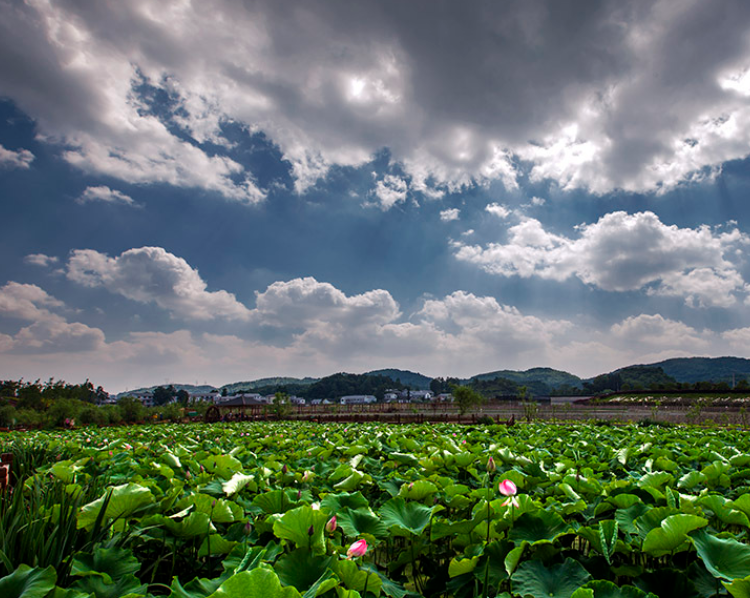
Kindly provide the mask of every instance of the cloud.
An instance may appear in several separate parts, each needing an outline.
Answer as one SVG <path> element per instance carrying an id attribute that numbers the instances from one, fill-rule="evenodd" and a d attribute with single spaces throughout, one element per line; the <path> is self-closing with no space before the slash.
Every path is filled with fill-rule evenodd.
<path id="1" fill-rule="evenodd" d="M 221 127 L 230 122 L 267 134 L 290 165 L 300 193 L 335 166 L 361 166 L 386 147 L 393 162 L 401 165 L 413 189 L 434 196 L 469 185 L 501 181 L 511 189 L 528 163 L 532 180 L 551 179 L 564 188 L 585 187 L 599 194 L 618 188 L 634 191 L 658 191 L 713 174 L 726 161 L 747 157 L 750 140 L 747 27 L 750 5 L 740 0 L 727 0 L 719 11 L 708 2 L 580 2 L 573 7 L 553 1 L 509 4 L 500 12 L 489 2 L 474 2 L 460 8 L 447 0 L 410 2 L 396 7 L 371 0 L 344 7 L 317 0 L 298 5 L 275 1 L 210 0 L 199 4 L 156 1 L 126 2 L 106 11 L 82 4 L 36 1 L 2 4 L 0 24 L 0 82 L 5 94 L 36 120 L 41 136 L 66 148 L 64 158 L 81 169 L 132 183 L 162 183 L 208 190 L 239 201 L 254 203 L 266 196 L 243 165 L 212 149 L 231 146 Z M 165 97 L 156 111 L 144 88 L 144 82 Z M 377 192 L 399 201 L 384 181 Z"/>
<path id="2" fill-rule="evenodd" d="M 94 349 L 104 344 L 104 335 L 102 331 L 80 323 L 70 323 L 62 316 L 50 310 L 64 307 L 64 304 L 36 285 L 10 282 L 0 288 L 0 315 L 31 322 L 12 337 L 4 334 L 0 336 L 0 351 L 32 352 L 80 352 Z"/>
<path id="3" fill-rule="evenodd" d="M 408 187 L 406 181 L 399 177 L 392 175 L 387 175 L 381 180 L 377 181 L 376 186 L 373 193 L 380 203 L 381 208 L 386 211 L 398 203 L 403 203 L 407 196 Z"/>
<path id="4" fill-rule="evenodd" d="M 184 260 L 159 247 L 142 247 L 128 250 L 113 258 L 94 250 L 74 250 L 67 264 L 67 278 L 75 282 L 90 287 L 104 287 L 109 291 L 141 303 L 153 303 L 168 311 L 175 317 L 203 320 L 223 319 L 240 321 L 250 319 L 250 310 L 236 300 L 234 295 L 223 290 L 210 292 L 206 290 L 207 286 L 197 271 Z"/>
<path id="5" fill-rule="evenodd" d="M 0 168 L 15 168 L 28 169 L 35 157 L 29 150 L 21 149 L 17 151 L 9 150 L 4 147 L 0 143 Z"/>
<path id="6" fill-rule="evenodd" d="M 446 222 L 455 221 L 459 219 L 460 215 L 460 210 L 456 208 L 448 209 L 440 211 L 440 217 L 441 221 Z"/>
<path id="7" fill-rule="evenodd" d="M 596 223 L 578 226 L 579 237 L 575 239 L 549 233 L 538 220 L 529 218 L 508 229 L 508 244 L 491 243 L 484 247 L 456 243 L 456 257 L 460 260 L 476 264 L 491 273 L 506 276 L 536 277 L 562 281 L 574 275 L 587 284 L 606 291 L 619 292 L 645 289 L 652 294 L 684 297 L 687 304 L 694 306 L 728 307 L 736 303 L 737 296 L 747 292 L 747 288 L 733 261 L 739 248 L 750 243 L 748 236 L 736 229 L 726 232 L 719 232 L 705 226 L 694 229 L 663 224 L 653 212 L 635 213 L 613 212 L 601 217 Z"/>
<path id="8" fill-rule="evenodd" d="M 48 267 L 58 262 L 60 260 L 54 256 L 49 256 L 45 254 L 30 254 L 24 257 L 24 262 L 28 264 L 43 267 Z"/>
<path id="9" fill-rule="evenodd" d="M 92 202 L 119 203 L 125 204 L 131 206 L 137 205 L 131 197 L 117 190 L 113 190 L 106 186 L 96 186 L 92 187 L 87 187 L 81 195 L 76 201 L 81 204 Z"/>
<path id="10" fill-rule="evenodd" d="M 485 211 L 498 217 L 502 219 L 506 218 L 511 214 L 510 210 L 506 207 L 497 203 L 488 204 L 485 208 Z"/>
<path id="11" fill-rule="evenodd" d="M 399 316 L 399 306 L 390 294 L 384 290 L 375 290 L 349 297 L 329 283 L 322 283 L 310 277 L 284 282 L 275 282 L 263 292 L 257 294 L 255 317 L 265 324 L 295 328 L 324 328 L 341 325 L 344 329 L 391 322 Z"/>

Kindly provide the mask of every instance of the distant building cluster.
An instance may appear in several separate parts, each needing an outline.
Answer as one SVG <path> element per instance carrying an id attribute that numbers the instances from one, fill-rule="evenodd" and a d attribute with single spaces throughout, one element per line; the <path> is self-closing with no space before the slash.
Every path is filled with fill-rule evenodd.
<path id="1" fill-rule="evenodd" d="M 258 393 L 242 392 L 229 395 L 224 395 L 218 390 L 206 392 L 189 392 L 189 402 L 203 402 L 230 407 L 234 406 L 273 405 L 276 394 L 262 395 Z M 452 394 L 435 394 L 428 390 L 402 390 L 390 389 L 385 392 L 384 403 L 417 403 L 443 401 L 452 401 Z M 373 395 L 348 395 L 322 399 L 318 398 L 307 400 L 303 397 L 286 395 L 284 399 L 292 405 L 329 405 L 335 403 L 345 405 L 359 405 L 377 403 L 377 398 Z M 127 396 L 140 400 L 145 407 L 154 407 L 154 393 L 150 391 L 127 391 L 116 395 L 108 395 L 107 399 L 101 401 L 100 404 L 114 404 L 121 398 Z"/>

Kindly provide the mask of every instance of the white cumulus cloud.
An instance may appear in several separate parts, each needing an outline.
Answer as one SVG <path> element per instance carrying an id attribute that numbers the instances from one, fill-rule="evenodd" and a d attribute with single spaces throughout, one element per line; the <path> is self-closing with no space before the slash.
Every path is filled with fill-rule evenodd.
<path id="1" fill-rule="evenodd" d="M 231 320 L 247 320 L 250 316 L 250 310 L 236 300 L 234 295 L 223 290 L 208 291 L 206 282 L 200 277 L 199 273 L 184 260 L 159 247 L 142 247 L 128 250 L 115 258 L 93 250 L 74 250 L 67 264 L 67 278 L 88 287 L 104 287 L 109 291 L 142 303 L 153 303 L 167 310 L 175 317 L 209 320 L 220 318 Z"/>
<path id="2" fill-rule="evenodd" d="M 440 217 L 441 221 L 446 222 L 455 221 L 459 219 L 460 215 L 460 210 L 457 208 L 452 208 L 450 209 L 442 210 L 440 213 Z"/>
<path id="3" fill-rule="evenodd" d="M 750 239 L 736 228 L 728 232 L 719 232 L 706 226 L 693 229 L 664 224 L 653 212 L 630 213 L 612 212 L 600 218 L 596 223 L 579 226 L 577 239 L 549 233 L 538 220 L 529 218 L 508 229 L 508 243 L 491 243 L 484 247 L 455 243 L 457 258 L 480 266 L 489 272 L 504 276 L 536 277 L 561 281 L 574 275 L 585 283 L 606 291 L 632 291 L 646 288 L 648 293 L 684 297 L 689 305 L 725 307 L 735 304 L 738 296 L 747 292 L 747 287 L 734 262 L 738 249 L 748 245 Z"/>
<path id="4" fill-rule="evenodd" d="M 15 168 L 28 169 L 35 158 L 33 153 L 26 149 L 22 149 L 15 151 L 7 149 L 0 143 L 0 168 Z"/>
<path id="5" fill-rule="evenodd" d="M 92 202 L 117 203 L 125 204 L 131 206 L 136 205 L 133 199 L 129 196 L 117 190 L 114 190 L 106 186 L 95 186 L 91 187 L 87 187 L 82 194 L 78 197 L 76 201 L 81 204 Z"/>

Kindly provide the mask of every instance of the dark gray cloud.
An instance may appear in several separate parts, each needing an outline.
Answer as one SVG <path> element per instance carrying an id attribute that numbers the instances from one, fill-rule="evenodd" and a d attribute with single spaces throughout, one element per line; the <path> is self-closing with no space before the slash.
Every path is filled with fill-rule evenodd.
<path id="1" fill-rule="evenodd" d="M 178 107 L 172 117 L 198 140 L 224 143 L 219 123 L 232 120 L 266 132 L 291 163 L 298 190 L 304 190 L 333 165 L 362 165 L 383 147 L 404 168 L 411 190 L 454 189 L 464 184 L 500 180 L 515 185 L 519 158 L 530 162 L 532 179 L 553 178 L 565 187 L 586 187 L 599 194 L 613 189 L 656 190 L 705 175 L 725 161 L 747 156 L 750 87 L 742 78 L 750 63 L 750 5 L 740 0 L 728 0 L 720 4 L 666 0 L 659 2 L 531 1 L 455 3 L 447 0 L 403 2 L 256 1 L 213 0 L 191 4 L 176 2 L 30 2 L 25 7 L 7 0 L 0 4 L 2 19 L 0 82 L 6 94 L 41 123 L 41 133 L 71 145 L 66 159 L 81 168 L 134 182 L 160 182 L 211 189 L 233 199 L 254 202 L 266 197 L 239 163 L 206 152 L 172 133 L 157 116 L 148 114 L 134 89 L 143 79 L 168 91 Z"/>

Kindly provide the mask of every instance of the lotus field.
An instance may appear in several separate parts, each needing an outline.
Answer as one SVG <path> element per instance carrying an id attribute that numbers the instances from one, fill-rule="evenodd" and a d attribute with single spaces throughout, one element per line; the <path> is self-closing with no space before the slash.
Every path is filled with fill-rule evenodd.
<path id="1" fill-rule="evenodd" d="M 416 596 L 573 598 L 750 596 L 750 438 L 742 431 L 692 428 L 528 425 L 465 428 L 458 426 L 322 425 L 280 422 L 140 427 L 4 434 L 0 440 L 1 451 L 14 453 L 13 484 L 0 499 L 0 595 L 4 597 L 105 598 L 167 595 L 176 598 L 315 598 L 401 597 Z"/>

